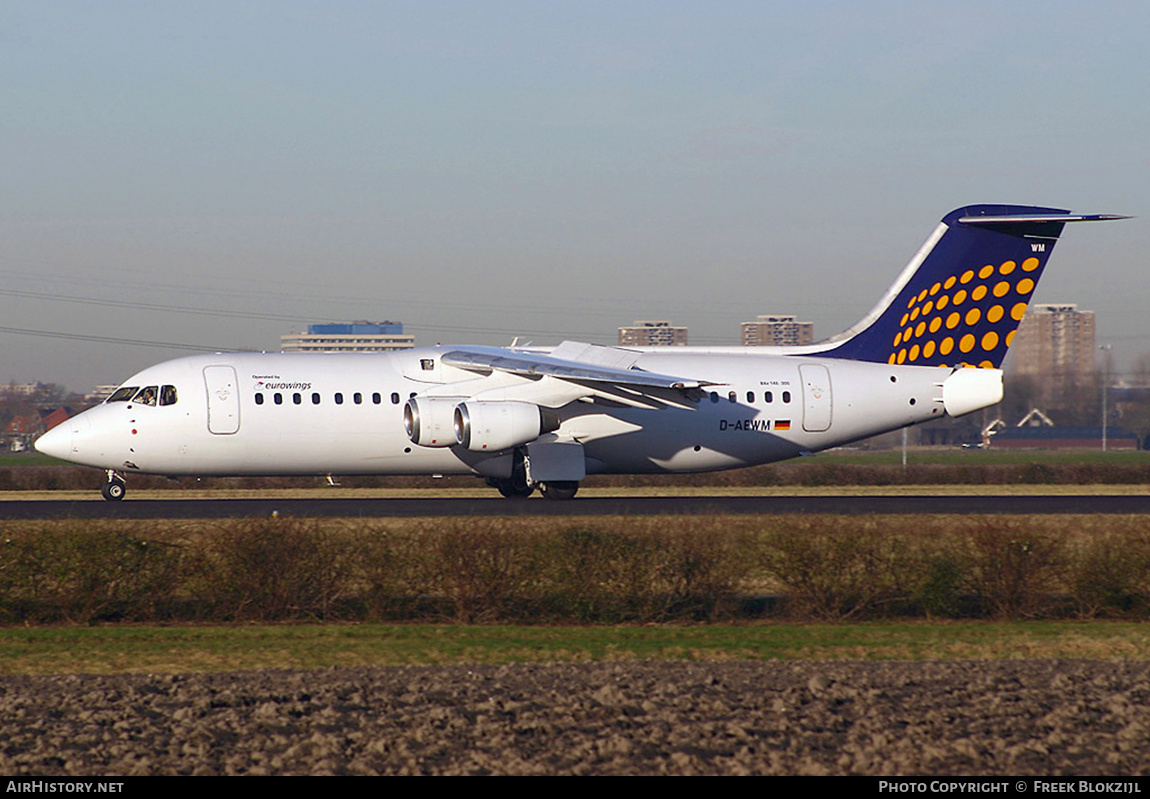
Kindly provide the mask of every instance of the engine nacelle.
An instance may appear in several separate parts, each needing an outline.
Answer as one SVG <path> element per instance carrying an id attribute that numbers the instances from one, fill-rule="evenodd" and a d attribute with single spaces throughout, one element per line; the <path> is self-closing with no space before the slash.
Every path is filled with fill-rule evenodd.
<path id="1" fill-rule="evenodd" d="M 404 429 L 414 444 L 426 447 L 449 447 L 457 444 L 453 428 L 453 415 L 459 398 L 443 398 L 413 397 L 408 400 L 404 407 L 403 414 Z"/>
<path id="2" fill-rule="evenodd" d="M 514 447 L 534 440 L 541 435 L 559 429 L 560 421 L 556 415 L 534 404 L 516 401 L 472 401 L 459 403 L 454 412 L 454 423 L 455 439 L 459 444 L 472 451 L 498 451 Z"/>

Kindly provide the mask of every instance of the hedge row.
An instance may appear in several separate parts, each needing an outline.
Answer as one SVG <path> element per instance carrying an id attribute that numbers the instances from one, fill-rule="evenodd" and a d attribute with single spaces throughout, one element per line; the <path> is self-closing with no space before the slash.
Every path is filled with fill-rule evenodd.
<path id="1" fill-rule="evenodd" d="M 717 621 L 765 617 L 830 620 L 853 618 L 930 617 L 937 618 L 1150 617 L 1150 531 L 1140 517 L 1053 517 L 1044 519 L 894 516 L 890 517 L 658 517 L 580 521 L 521 518 L 455 519 L 344 524 L 287 518 L 235 520 L 219 523 L 154 522 L 135 530 L 123 521 L 7 522 L 0 551 L 0 623 L 334 620 L 578 623 Z"/>

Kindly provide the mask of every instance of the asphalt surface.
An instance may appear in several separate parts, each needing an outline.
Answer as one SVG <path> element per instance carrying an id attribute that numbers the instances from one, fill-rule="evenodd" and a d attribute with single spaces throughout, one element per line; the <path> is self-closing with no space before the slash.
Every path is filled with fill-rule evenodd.
<path id="1" fill-rule="evenodd" d="M 563 502 L 543 499 L 511 500 L 497 498 L 282 499 L 203 499 L 173 500 L 127 499 L 115 503 L 99 499 L 72 501 L 45 500 L 0 502 L 0 519 L 109 518 L 138 519 L 160 518 L 185 519 L 257 517 L 275 514 L 301 517 L 368 518 L 443 516 L 581 516 L 683 514 L 823 514 L 844 515 L 867 514 L 1150 514 L 1150 495 L 898 496 L 840 496 L 704 497 L 586 497 Z"/>

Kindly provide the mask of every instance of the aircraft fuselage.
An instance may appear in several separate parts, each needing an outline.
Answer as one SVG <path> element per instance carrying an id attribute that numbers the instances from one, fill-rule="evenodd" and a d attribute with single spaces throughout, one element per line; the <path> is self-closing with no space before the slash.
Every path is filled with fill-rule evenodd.
<path id="1" fill-rule="evenodd" d="M 494 399 L 529 397 L 541 379 L 498 373 L 482 376 L 441 363 L 442 348 L 426 348 L 390 353 L 338 354 L 220 354 L 180 358 L 142 370 L 123 384 L 129 387 L 175 388 L 172 404 L 108 401 L 67 421 L 39 441 L 40 449 L 81 464 L 120 471 L 176 475 L 471 474 L 505 478 L 511 469 L 507 451 L 474 452 L 459 446 L 418 446 L 404 430 L 403 407 L 411 396 L 442 396 L 449 403 L 478 394 Z M 944 415 L 942 386 L 952 369 L 899 366 L 840 360 L 744 353 L 720 355 L 683 350 L 643 354 L 635 366 L 655 372 L 692 374 L 712 384 L 675 407 L 627 407 L 611 400 L 573 401 L 552 410 L 562 422 L 557 434 L 582 445 L 588 473 L 698 472 L 748 466 L 785 459 Z"/>

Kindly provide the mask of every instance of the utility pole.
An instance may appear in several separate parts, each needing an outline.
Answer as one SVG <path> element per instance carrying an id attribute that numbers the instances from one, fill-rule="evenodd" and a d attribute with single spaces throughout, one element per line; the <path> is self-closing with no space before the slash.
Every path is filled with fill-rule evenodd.
<path id="1" fill-rule="evenodd" d="M 1108 392 L 1110 352 L 1113 345 L 1105 344 L 1098 347 L 1104 354 L 1104 375 L 1102 383 L 1102 428 L 1101 447 L 1103 452 L 1107 452 L 1108 444 L 1107 438 L 1108 428 Z"/>

